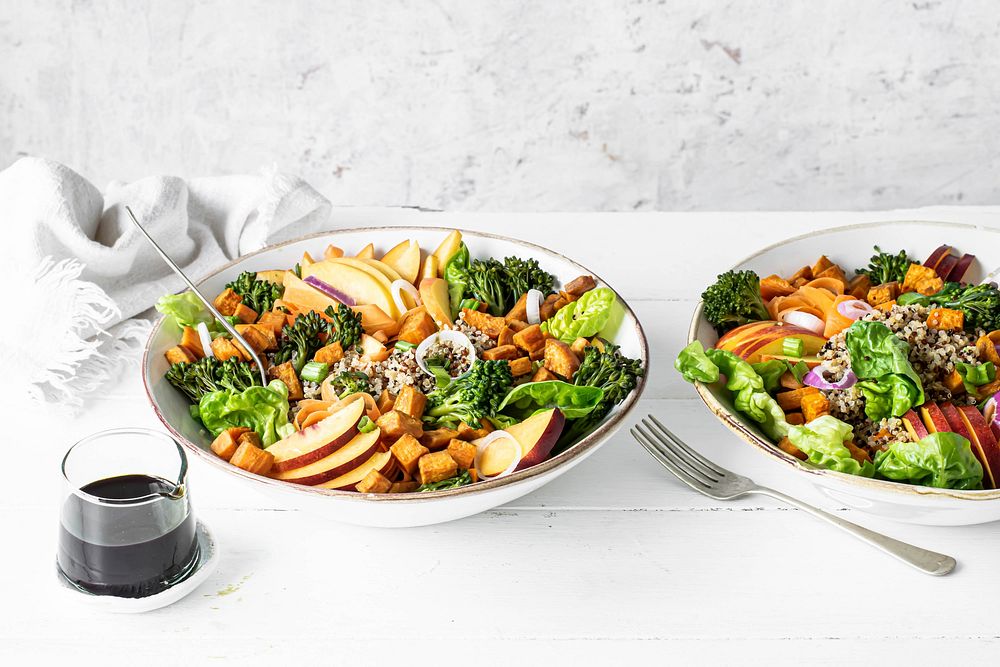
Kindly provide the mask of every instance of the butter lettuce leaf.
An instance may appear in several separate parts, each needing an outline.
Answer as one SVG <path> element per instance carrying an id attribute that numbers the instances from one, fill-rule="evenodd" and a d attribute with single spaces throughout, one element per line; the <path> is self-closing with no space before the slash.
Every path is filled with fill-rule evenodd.
<path id="1" fill-rule="evenodd" d="M 718 381 L 720 376 L 719 369 L 706 354 L 701 341 L 693 341 L 680 352 L 674 363 L 675 369 L 682 374 L 685 381 L 692 383 L 696 381 L 710 384 Z"/>
<path id="2" fill-rule="evenodd" d="M 571 343 L 580 337 L 588 338 L 601 332 L 609 322 L 617 298 L 613 290 L 605 287 L 599 287 L 584 293 L 578 300 L 566 305 L 556 312 L 554 316 L 542 323 L 541 329 L 566 343 Z"/>
<path id="3" fill-rule="evenodd" d="M 579 386 L 560 381 L 527 382 L 516 387 L 509 392 L 499 407 L 498 412 L 523 420 L 538 412 L 557 407 L 567 419 L 574 419 L 588 415 L 599 406 L 604 396 L 604 390 L 599 387 L 583 385 Z"/>
<path id="4" fill-rule="evenodd" d="M 789 428 L 784 412 L 773 397 L 766 391 L 764 380 L 749 363 L 730 352 L 712 348 L 705 353 L 726 379 L 726 387 L 732 392 L 736 409 L 758 423 L 763 431 L 770 439 L 777 441 L 786 436 Z"/>
<path id="5" fill-rule="evenodd" d="M 876 468 L 871 461 L 859 462 L 851 456 L 851 451 L 843 444 L 853 438 L 853 430 L 852 426 L 829 415 L 824 415 L 813 420 L 807 424 L 799 426 L 791 426 L 788 433 L 788 438 L 796 447 L 807 455 L 809 462 L 819 467 L 844 473 L 866 477 L 873 477 Z"/>
<path id="6" fill-rule="evenodd" d="M 983 468 L 972 452 L 970 441 L 954 432 L 939 432 L 928 435 L 917 442 L 894 442 L 885 450 L 875 456 L 875 469 L 879 475 L 891 480 L 933 487 L 971 490 L 982 488 Z"/>
<path id="7" fill-rule="evenodd" d="M 186 291 L 179 294 L 164 295 L 159 298 L 155 305 L 156 310 L 163 314 L 173 321 L 178 327 L 182 328 L 186 326 L 195 327 L 198 323 L 203 322 L 207 324 L 213 322 L 214 318 L 198 297 L 192 292 Z"/>
<path id="8" fill-rule="evenodd" d="M 860 380 L 857 386 L 866 400 L 865 411 L 870 420 L 877 421 L 889 417 L 900 417 L 912 408 L 923 403 L 925 398 L 921 380 L 909 361 L 909 345 L 897 336 L 885 325 L 879 322 L 859 320 L 847 330 L 845 341 L 851 360 L 851 368 Z"/>
<path id="9" fill-rule="evenodd" d="M 273 380 L 266 387 L 254 386 L 240 392 L 221 390 L 208 393 L 201 398 L 197 406 L 197 416 L 205 427 L 213 436 L 217 436 L 226 429 L 234 427 L 245 427 L 254 430 L 261 438 L 265 448 L 295 430 L 288 420 L 289 407 L 287 386 L 279 380 Z"/>

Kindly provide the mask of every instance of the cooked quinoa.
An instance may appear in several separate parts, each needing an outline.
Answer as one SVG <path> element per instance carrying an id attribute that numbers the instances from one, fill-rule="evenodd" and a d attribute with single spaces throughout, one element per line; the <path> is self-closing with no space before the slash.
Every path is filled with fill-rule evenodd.
<path id="1" fill-rule="evenodd" d="M 928 401 L 949 401 L 965 404 L 974 404 L 976 399 L 967 395 L 953 396 L 944 383 L 945 378 L 953 372 L 957 362 L 978 363 L 976 342 L 985 332 L 939 331 L 926 326 L 929 309 L 918 305 L 902 306 L 896 305 L 887 313 L 878 310 L 863 317 L 863 320 L 882 322 L 898 337 L 910 345 L 909 360 L 920 378 Z M 894 441 L 906 441 L 910 439 L 901 419 L 891 418 L 874 423 L 865 416 L 864 399 L 857 386 L 843 390 L 823 390 L 824 395 L 828 398 L 832 415 L 854 426 L 857 440 L 873 448 L 881 448 Z M 832 381 L 840 380 L 852 363 L 846 348 L 846 331 L 831 337 L 818 354 L 831 371 L 829 376 Z"/>
<path id="2" fill-rule="evenodd" d="M 459 315 L 459 317 L 452 328 L 465 334 L 471 341 L 478 355 L 484 351 L 492 348 L 496 346 L 496 342 L 482 331 L 470 325 L 464 321 L 464 312 Z"/>

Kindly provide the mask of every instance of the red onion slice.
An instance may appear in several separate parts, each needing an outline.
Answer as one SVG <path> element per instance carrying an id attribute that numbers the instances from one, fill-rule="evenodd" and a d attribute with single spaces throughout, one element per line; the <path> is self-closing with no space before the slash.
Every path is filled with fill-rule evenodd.
<path id="1" fill-rule="evenodd" d="M 356 301 L 350 296 L 339 290 L 313 275 L 309 275 L 303 281 L 332 298 L 348 306 L 353 306 L 357 305 Z"/>
<path id="2" fill-rule="evenodd" d="M 1000 402 L 1000 392 L 996 392 L 986 403 L 984 407 L 984 415 L 987 421 L 990 425 L 994 435 L 1000 438 L 1000 410 L 998 410 L 998 402 Z"/>
<path id="3" fill-rule="evenodd" d="M 801 327 L 811 331 L 822 337 L 825 329 L 825 322 L 812 314 L 801 311 L 787 311 L 782 314 L 782 319 L 785 323 Z"/>
<path id="4" fill-rule="evenodd" d="M 837 304 L 837 309 L 840 314 L 847 318 L 855 321 L 866 315 L 874 312 L 874 308 L 864 301 L 855 299 L 851 300 L 843 301 Z"/>
<path id="5" fill-rule="evenodd" d="M 841 379 L 835 383 L 830 381 L 825 378 L 825 373 L 829 372 L 829 367 L 824 363 L 810 370 L 803 378 L 803 384 L 823 390 L 831 390 L 846 389 L 855 385 L 858 381 L 858 377 L 849 368 Z"/>

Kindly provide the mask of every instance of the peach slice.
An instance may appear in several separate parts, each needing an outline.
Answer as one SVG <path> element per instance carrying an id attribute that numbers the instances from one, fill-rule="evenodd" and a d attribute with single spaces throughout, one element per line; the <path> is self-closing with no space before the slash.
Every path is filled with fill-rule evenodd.
<path id="1" fill-rule="evenodd" d="M 984 467 L 983 488 L 997 488 L 997 478 L 1000 473 L 1000 446 L 989 425 L 976 406 L 960 406 L 958 410 L 969 432 L 973 451 Z"/>
<path id="2" fill-rule="evenodd" d="M 562 412 L 557 409 L 551 409 L 536 414 L 524 420 L 505 429 L 520 445 L 522 450 L 522 457 L 515 470 L 520 470 L 539 463 L 547 458 L 562 432 L 565 422 L 565 418 Z M 478 448 L 483 447 L 485 438 L 481 438 L 473 442 Z"/>
<path id="3" fill-rule="evenodd" d="M 322 488 L 340 490 L 355 490 L 355 486 L 372 470 L 377 470 L 383 474 L 387 473 L 394 463 L 390 451 L 376 452 L 358 466 L 336 477 L 316 485 L 317 488 Z"/>
<path id="4" fill-rule="evenodd" d="M 358 434 L 357 426 L 365 410 L 365 402 L 359 397 L 329 416 L 272 444 L 267 450 L 275 459 L 273 471 L 281 472 L 305 466 L 324 458 L 349 442 Z"/>
<path id="5" fill-rule="evenodd" d="M 921 416 L 929 434 L 941 432 L 949 432 L 952 430 L 946 417 L 938 405 L 930 403 L 920 408 Z"/>
<path id="6" fill-rule="evenodd" d="M 452 326 L 453 322 L 450 313 L 450 299 L 447 281 L 440 278 L 425 278 L 420 282 L 419 291 L 423 305 L 439 327 Z"/>
<path id="7" fill-rule="evenodd" d="M 437 258 L 437 277 L 443 277 L 444 269 L 450 259 L 459 249 L 462 242 L 462 234 L 457 230 L 452 230 L 437 248 L 433 254 Z"/>
<path id="8" fill-rule="evenodd" d="M 378 451 L 378 442 L 381 431 L 377 428 L 367 433 L 360 433 L 347 443 L 327 456 L 304 466 L 289 470 L 283 471 L 272 476 L 277 479 L 307 485 L 317 485 L 335 478 L 356 468 Z"/>
<path id="9" fill-rule="evenodd" d="M 911 408 L 902 418 L 904 425 L 912 440 L 916 442 L 922 439 L 928 435 L 927 429 L 922 422 L 920 416 Z"/>
<path id="10" fill-rule="evenodd" d="M 383 256 L 381 261 L 394 269 L 398 274 L 411 283 L 415 283 L 419 275 L 421 260 L 421 253 L 419 244 L 412 240 L 406 240 L 391 249 Z"/>

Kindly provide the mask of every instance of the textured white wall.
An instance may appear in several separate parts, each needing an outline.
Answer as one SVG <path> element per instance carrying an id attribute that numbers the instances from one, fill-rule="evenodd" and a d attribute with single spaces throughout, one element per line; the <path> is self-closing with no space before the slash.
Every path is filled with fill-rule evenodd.
<path id="1" fill-rule="evenodd" d="M 998 203 L 1000 131 L 1000 6 L 993 0 L 900 2 L 891 0 L 627 2 L 623 0 L 376 2 L 246 0 L 229 2 L 107 0 L 48 2 L 0 0 L 0 167 L 26 152 L 64 161 L 99 183 L 163 172 L 185 176 L 252 171 L 270 163 L 304 176 L 339 204 L 416 205 L 434 208 L 547 210 L 885 208 L 938 203 Z"/>

